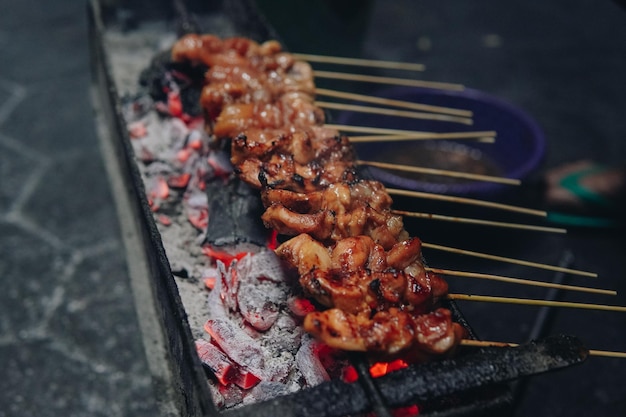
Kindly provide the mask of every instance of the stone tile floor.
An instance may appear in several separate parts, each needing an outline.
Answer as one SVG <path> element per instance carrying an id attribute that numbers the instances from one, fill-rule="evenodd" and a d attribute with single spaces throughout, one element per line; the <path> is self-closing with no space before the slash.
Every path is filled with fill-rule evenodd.
<path id="1" fill-rule="evenodd" d="M 0 416 L 131 416 L 153 415 L 157 413 L 132 300 L 116 214 L 98 146 L 89 94 L 89 70 L 85 2 L 71 0 L 26 0 L 0 6 L 0 159 L 0 337 Z M 587 25 L 586 2 L 524 2 L 525 14 L 550 22 L 554 15 L 576 17 L 581 24 L 563 34 L 586 42 L 569 42 L 575 52 L 588 51 L 586 55 L 576 55 L 587 68 L 570 83 L 573 91 L 578 92 L 577 107 L 569 106 L 570 95 L 560 94 L 565 88 L 550 87 L 553 76 L 545 79 L 545 99 L 520 86 L 530 73 L 527 68 L 519 69 L 515 83 L 508 77 L 500 77 L 508 83 L 492 90 L 504 92 L 535 112 L 551 137 L 552 153 L 548 155 L 552 164 L 580 154 L 596 156 L 601 153 L 623 161 L 622 82 L 624 60 L 614 58 L 624 36 L 621 11 L 608 1 L 597 7 L 592 15 L 611 24 Z M 624 362 L 617 360 L 597 360 L 584 368 L 538 379 L 519 415 L 624 415 Z M 595 253 L 594 257 L 583 257 L 581 268 L 601 271 L 614 289 L 624 290 L 623 237 L 573 233 L 567 241 L 558 240 L 556 247 L 573 248 L 580 254 Z M 623 316 L 569 316 L 562 328 L 578 333 L 580 327 L 600 342 L 600 349 L 615 339 L 610 348 L 623 348 Z M 459 19 L 458 31 L 465 31 L 463 7 L 452 7 L 443 13 L 436 2 L 424 3 L 435 15 L 456 14 Z M 557 67 L 549 49 L 541 62 L 525 60 L 543 74 Z M 403 34 L 424 30 L 413 19 L 395 20 L 393 25 Z M 596 113 L 584 113 L 591 95 L 596 98 L 592 107 Z M 391 10 L 378 1 L 377 15 Z M 569 403 L 563 402 L 567 391 L 577 396 Z M 493 1 L 489 10 L 506 15 Z M 563 103 L 568 113 L 559 114 L 559 103 Z M 532 51 L 526 44 L 522 42 L 517 49 Z M 546 392 L 551 392 L 550 401 L 544 401 Z M 548 3 L 551 12 L 541 14 Z M 395 32 L 383 29 L 392 39 Z M 532 38 L 541 46 L 541 36 Z M 377 33 L 373 40 L 385 40 Z M 427 25 L 429 13 L 422 14 Z M 581 124 L 589 129 L 581 132 Z"/>
<path id="2" fill-rule="evenodd" d="M 156 410 L 131 294 L 115 209 L 98 147 L 89 92 L 89 70 L 85 2 L 68 0 L 50 2 L 27 0 L 0 9 L 0 111 L 0 320 L 0 416 L 129 416 L 154 415 Z"/>

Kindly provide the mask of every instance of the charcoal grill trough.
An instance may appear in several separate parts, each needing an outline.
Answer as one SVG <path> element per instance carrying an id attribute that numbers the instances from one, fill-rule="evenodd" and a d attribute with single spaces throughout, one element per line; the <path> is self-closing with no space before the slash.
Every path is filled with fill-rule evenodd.
<path id="1" fill-rule="evenodd" d="M 279 37 L 249 1 L 228 1 L 223 3 L 158 1 L 147 8 L 140 2 L 122 2 L 117 8 L 103 7 L 98 0 L 91 0 L 88 5 L 93 82 L 92 87 L 102 149 L 115 197 L 129 261 L 130 275 L 146 351 L 158 400 L 165 415 L 208 416 L 344 416 L 370 412 L 380 416 L 391 415 L 390 409 L 419 403 L 421 415 L 453 416 L 460 415 L 506 415 L 511 410 L 512 394 L 506 382 L 579 363 L 585 359 L 587 351 L 575 337 L 555 336 L 515 348 L 484 348 L 462 354 L 454 358 L 406 368 L 375 379 L 371 378 L 362 357 L 356 356 L 352 360 L 359 373 L 359 381 L 351 383 L 335 380 L 271 400 L 221 411 L 214 405 L 207 383 L 207 373 L 198 356 L 187 317 L 157 225 L 147 197 L 145 186 L 138 168 L 122 111 L 119 84 L 114 75 L 115 53 L 105 39 L 108 31 L 118 31 L 141 47 L 143 30 L 158 28 L 173 35 L 197 28 L 223 36 L 235 34 L 261 40 Z M 475 336 L 455 305 L 450 302 L 449 307 L 457 319 Z M 147 66 L 149 57 L 137 53 L 138 65 Z"/>

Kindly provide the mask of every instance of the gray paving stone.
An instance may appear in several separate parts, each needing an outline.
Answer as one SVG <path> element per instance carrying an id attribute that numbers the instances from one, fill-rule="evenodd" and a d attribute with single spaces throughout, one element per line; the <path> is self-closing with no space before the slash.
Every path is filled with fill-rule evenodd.
<path id="1" fill-rule="evenodd" d="M 155 415 L 153 406 L 145 398 L 145 386 L 139 386 L 120 371 L 110 372 L 91 365 L 73 357 L 65 351 L 63 346 L 51 339 L 22 342 L 20 345 L 0 346 L 0 355 L 3 359 L 3 376 L 0 380 L 0 416 L 38 416 L 42 417 L 75 416 L 113 417 L 124 416 L 142 416 Z"/>
<path id="2" fill-rule="evenodd" d="M 69 265 L 71 256 L 68 252 L 56 248 L 43 242 L 37 236 L 26 233 L 22 229 L 15 225 L 0 222 L 0 278 L 3 283 L 4 290 L 0 292 L 0 304 L 2 313 L 0 317 L 0 335 L 9 340 L 15 340 L 43 334 L 48 319 L 56 307 L 64 292 L 63 283 L 65 268 Z"/>
<path id="3" fill-rule="evenodd" d="M 91 257 L 80 263 L 65 285 L 65 302 L 55 312 L 50 321 L 49 331 L 54 338 L 65 340 L 69 346 L 74 346 L 81 351 L 91 360 L 114 370 L 146 375 L 147 368 L 140 339 L 140 332 L 134 306 L 124 259 L 121 248 Z"/>
<path id="4" fill-rule="evenodd" d="M 24 82 L 45 84 L 50 82 L 51 78 L 59 75 L 74 74 L 88 71 L 87 34 L 85 2 L 64 0 L 52 2 L 33 0 L 11 2 L 10 13 L 0 13 L 0 40 L 3 61 L 12 65 L 3 65 L 0 75 L 18 82 Z"/>
<path id="5" fill-rule="evenodd" d="M 62 155 L 72 150 L 83 150 L 92 149 L 97 146 L 91 104 L 89 96 L 89 75 L 86 70 L 55 78 L 53 82 L 48 82 L 29 89 L 28 93 L 16 107 L 9 119 L 5 121 L 2 131 L 7 135 L 16 138 L 26 147 L 53 157 Z"/>
<path id="6" fill-rule="evenodd" d="M 2 139 L 0 136 L 0 215 L 5 214 L 9 209 L 14 201 L 19 197 L 23 190 L 24 185 L 27 181 L 33 170 L 33 160 L 19 153 L 2 143 Z"/>
<path id="7" fill-rule="evenodd" d="M 75 247 L 87 246 L 114 239 L 119 235 L 119 229 L 106 176 L 99 153 L 91 152 L 72 156 L 56 162 L 51 165 L 46 176 L 38 185 L 24 207 L 24 214 L 43 229 L 53 234 L 66 244 Z"/>

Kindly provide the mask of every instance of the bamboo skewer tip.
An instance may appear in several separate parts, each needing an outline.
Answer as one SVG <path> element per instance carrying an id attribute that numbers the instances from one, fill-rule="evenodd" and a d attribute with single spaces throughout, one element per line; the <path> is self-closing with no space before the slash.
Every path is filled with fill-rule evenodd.
<path id="1" fill-rule="evenodd" d="M 472 347 L 486 347 L 509 348 L 514 348 L 520 346 L 518 343 L 514 343 L 497 341 L 486 341 L 470 339 L 463 339 L 459 342 L 461 346 Z M 626 359 L 626 352 L 616 351 L 589 349 L 587 353 L 591 356 L 604 357 L 615 358 L 619 358 Z"/>

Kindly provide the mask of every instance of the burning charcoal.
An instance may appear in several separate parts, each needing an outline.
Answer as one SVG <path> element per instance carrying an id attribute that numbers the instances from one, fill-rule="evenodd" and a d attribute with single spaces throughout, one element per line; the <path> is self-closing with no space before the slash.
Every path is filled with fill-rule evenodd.
<path id="1" fill-rule="evenodd" d="M 227 385 L 219 385 L 219 391 L 224 401 L 224 407 L 227 408 L 232 407 L 239 404 L 243 401 L 243 392 L 241 388 L 234 384 Z"/>
<path id="2" fill-rule="evenodd" d="M 191 179 L 191 174 L 187 173 L 182 173 L 184 174 L 176 175 L 172 176 L 167 179 L 167 183 L 171 188 L 180 189 L 185 189 L 189 183 L 190 177 Z"/>
<path id="3" fill-rule="evenodd" d="M 238 299 L 241 314 L 246 321 L 248 323 L 257 330 L 262 331 L 269 329 L 278 317 L 278 306 L 270 301 L 264 300 L 264 295 L 267 295 L 267 290 L 272 291 L 267 285 L 262 286 L 250 286 L 250 291 L 244 291 L 240 293 Z"/>
<path id="4" fill-rule="evenodd" d="M 289 314 L 282 313 L 271 328 L 267 332 L 267 338 L 272 340 L 271 347 L 280 352 L 288 352 L 295 355 L 300 345 L 301 338 L 304 331 Z"/>
<path id="5" fill-rule="evenodd" d="M 231 322 L 225 319 L 209 319 L 205 325 L 205 329 L 211 336 L 213 341 L 221 347 L 228 356 L 238 364 L 252 372 L 261 379 L 269 379 L 265 369 L 264 357 L 263 352 L 258 343 L 237 326 Z"/>
<path id="6" fill-rule="evenodd" d="M 311 301 L 305 298 L 293 296 L 289 298 L 287 302 L 289 310 L 297 317 L 303 318 L 309 313 L 315 311 L 315 306 L 311 302 Z"/>
<path id="7" fill-rule="evenodd" d="M 253 256 L 249 257 L 249 262 L 245 265 L 240 265 L 242 273 L 246 273 L 252 280 L 256 280 L 258 282 L 269 281 L 275 284 L 286 283 L 287 279 L 281 260 L 273 251 L 265 250 L 258 253 Z"/>
<path id="8" fill-rule="evenodd" d="M 208 298 L 208 305 L 211 318 L 205 325 L 205 329 L 211 336 L 213 341 L 234 361 L 239 365 L 261 379 L 269 379 L 265 368 L 264 357 L 264 353 L 258 342 L 247 334 L 235 323 L 229 318 L 222 302 L 221 292 L 222 280 L 218 280 L 214 289 L 210 294 Z"/>
<path id="9" fill-rule="evenodd" d="M 190 131 L 186 124 L 182 120 L 175 118 L 171 118 L 169 126 L 169 136 L 171 140 L 171 147 L 176 150 L 179 150 L 183 148 L 185 144 L 187 136 L 188 136 Z"/>
<path id="10" fill-rule="evenodd" d="M 252 388 L 260 382 L 260 379 L 250 372 L 239 368 L 233 379 L 233 383 L 245 390 Z"/>
<path id="11" fill-rule="evenodd" d="M 215 378 L 223 385 L 227 385 L 233 383 L 243 389 L 250 389 L 259 383 L 260 379 L 250 372 L 235 365 L 227 356 L 227 355 L 216 346 L 209 342 L 202 340 L 196 340 L 196 347 L 198 354 L 203 364 L 208 367 Z"/>
<path id="12" fill-rule="evenodd" d="M 198 130 L 193 130 L 189 132 L 186 138 L 187 146 L 197 151 L 200 151 L 205 148 L 205 143 L 209 141 L 206 136 L 202 132 Z"/>
<path id="13" fill-rule="evenodd" d="M 140 120 L 140 119 L 144 118 L 153 107 L 153 100 L 149 95 L 143 94 L 138 94 L 134 96 L 125 95 L 122 99 L 122 111 L 123 119 L 129 123 Z"/>
<path id="14" fill-rule="evenodd" d="M 186 195 L 186 201 L 188 206 L 197 209 L 203 209 L 208 208 L 208 203 L 207 198 L 205 193 L 198 190 L 194 190 Z"/>
<path id="15" fill-rule="evenodd" d="M 185 63 L 172 63 L 169 50 L 155 57 L 151 63 L 150 67 L 143 71 L 140 76 L 140 84 L 145 87 L 152 98 L 156 101 L 166 102 L 168 98 L 167 92 L 174 88 L 180 89 L 182 110 L 189 115 L 199 115 L 201 112 L 199 96 L 207 67 L 203 65 L 192 65 Z"/>
<path id="16" fill-rule="evenodd" d="M 128 125 L 128 129 L 129 133 L 131 139 L 137 139 L 142 138 L 146 136 L 148 132 L 146 127 L 145 122 L 139 120 L 131 123 Z"/>
<path id="17" fill-rule="evenodd" d="M 238 311 L 237 298 L 236 298 L 239 282 L 236 267 L 236 261 L 234 261 L 231 268 L 227 268 L 224 263 L 218 261 L 217 265 L 219 274 L 219 282 L 220 284 L 218 292 L 224 306 L 233 311 Z"/>
<path id="18" fill-rule="evenodd" d="M 330 379 L 329 375 L 318 357 L 319 343 L 309 335 L 305 335 L 302 339 L 302 344 L 295 357 L 296 365 L 302 374 L 306 381 L 308 386 L 314 386 Z"/>
<path id="19" fill-rule="evenodd" d="M 232 363 L 225 354 L 214 345 L 204 340 L 196 340 L 195 345 L 199 356 L 202 363 L 210 369 L 213 374 L 221 384 L 226 385 L 232 380 L 236 371 Z"/>
<path id="20" fill-rule="evenodd" d="M 170 226 L 172 223 L 172 221 L 170 217 L 163 214 L 161 214 L 156 217 L 156 218 L 158 222 L 164 226 Z"/>
<path id="21" fill-rule="evenodd" d="M 280 304 L 285 302 L 288 290 L 283 286 L 275 284 L 286 282 L 279 258 L 271 251 L 263 251 L 257 254 L 247 256 L 237 263 L 237 275 L 239 279 L 239 287 L 237 293 L 237 299 L 240 311 L 246 321 L 256 329 L 260 331 L 268 330 L 278 318 Z"/>
<path id="22" fill-rule="evenodd" d="M 285 395 L 289 393 L 289 389 L 287 385 L 277 382 L 261 382 L 255 387 L 245 396 L 243 400 L 244 404 L 251 404 L 263 401 L 269 400 Z"/>
<path id="23" fill-rule="evenodd" d="M 223 151 L 219 150 L 217 151 L 211 151 L 207 159 L 208 164 L 212 167 L 216 176 L 226 177 L 233 172 L 233 168 L 230 162 L 230 158 L 229 154 Z"/>

